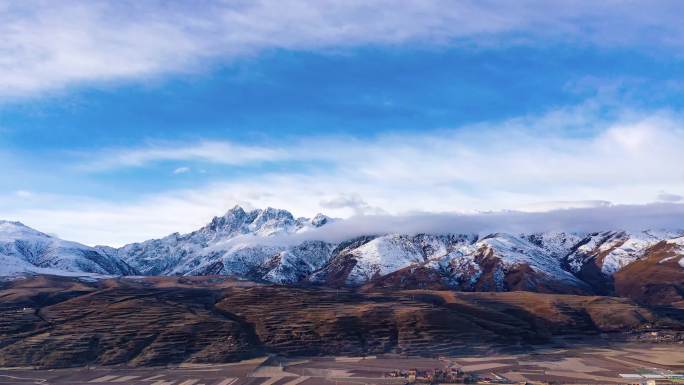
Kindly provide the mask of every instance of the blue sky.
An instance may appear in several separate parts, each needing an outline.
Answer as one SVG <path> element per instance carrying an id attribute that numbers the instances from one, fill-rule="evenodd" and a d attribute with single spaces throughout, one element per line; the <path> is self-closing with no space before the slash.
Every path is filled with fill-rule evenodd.
<path id="1" fill-rule="evenodd" d="M 676 17 L 684 8 L 677 2 L 593 2 L 402 1 L 401 7 L 390 1 L 239 1 L 190 3 L 136 2 L 0 2 L 0 70 L 0 161 L 5 175 L 0 181 L 0 218 L 20 220 L 39 229 L 89 244 L 120 244 L 196 228 L 236 204 L 252 207 L 276 206 L 308 217 L 320 211 L 336 216 L 417 212 L 466 212 L 510 209 L 536 211 L 563 208 L 680 201 L 684 192 L 684 126 L 681 114 L 684 102 L 684 28 Z"/>

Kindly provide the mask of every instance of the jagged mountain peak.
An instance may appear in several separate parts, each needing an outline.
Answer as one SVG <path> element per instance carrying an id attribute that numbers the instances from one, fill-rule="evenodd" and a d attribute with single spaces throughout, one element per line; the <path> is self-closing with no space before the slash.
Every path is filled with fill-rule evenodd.
<path id="1" fill-rule="evenodd" d="M 235 272 L 245 272 L 244 261 L 252 257 L 254 247 L 235 241 L 241 237 L 250 236 L 267 237 L 279 234 L 291 234 L 315 227 L 309 218 L 295 218 L 292 213 L 286 210 L 269 207 L 262 209 L 246 210 L 237 204 L 222 216 L 214 217 L 209 224 L 191 233 L 170 235 L 164 238 L 126 245 L 116 251 L 121 258 L 146 274 L 184 274 L 201 272 L 212 273 L 226 270 L 218 266 L 230 265 Z M 265 253 L 270 257 L 283 247 L 260 248 L 259 253 Z M 238 262 L 224 258 L 227 254 L 244 262 Z"/>
<path id="2" fill-rule="evenodd" d="M 262 210 L 258 209 L 255 211 L 259 211 L 261 216 L 268 218 L 280 217 L 285 218 L 294 219 L 293 214 L 288 211 L 284 209 L 282 209 L 274 208 L 269 206 L 265 209 Z"/>
<path id="3" fill-rule="evenodd" d="M 240 218 L 245 216 L 250 217 L 256 217 L 261 216 L 269 218 L 274 217 L 287 217 L 293 219 L 292 213 L 287 210 L 283 209 L 274 208 L 269 206 L 264 209 L 258 209 L 247 210 L 240 205 L 236 205 L 229 210 L 221 217 L 228 218 Z"/>
<path id="4" fill-rule="evenodd" d="M 256 211 L 247 212 L 241 207 L 236 205 L 235 207 L 231 209 L 222 216 L 216 216 L 211 221 L 204 229 L 216 232 L 226 232 L 230 233 L 236 231 L 242 226 L 253 221 L 258 214 Z"/>
<path id="5" fill-rule="evenodd" d="M 231 213 L 245 213 L 246 211 L 243 207 L 238 204 L 237 204 L 227 211 L 226 215 L 230 214 Z"/>
<path id="6" fill-rule="evenodd" d="M 262 210 L 258 209 L 252 212 L 258 213 L 254 219 L 253 223 L 257 228 L 268 222 L 276 222 L 283 223 L 294 222 L 294 217 L 289 211 L 270 207 L 266 207 L 268 208 Z"/>
<path id="7" fill-rule="evenodd" d="M 293 215 L 289 211 L 270 207 L 263 209 L 256 209 L 248 211 L 237 205 L 227 211 L 223 216 L 213 218 L 211 222 L 204 228 L 209 231 L 230 234 L 258 233 L 260 235 L 268 235 L 279 232 L 288 232 L 292 226 L 296 227 L 296 222 Z"/>
<path id="8" fill-rule="evenodd" d="M 242 207 L 238 205 L 235 205 L 234 207 L 230 209 L 222 216 L 213 217 L 215 218 L 213 219 L 222 218 L 242 218 L 246 216 L 247 216 L 248 211 L 247 211 Z"/>
<path id="9" fill-rule="evenodd" d="M 321 213 L 317 213 L 311 220 L 311 224 L 315 227 L 320 227 L 332 221 L 332 218 L 329 217 Z"/>

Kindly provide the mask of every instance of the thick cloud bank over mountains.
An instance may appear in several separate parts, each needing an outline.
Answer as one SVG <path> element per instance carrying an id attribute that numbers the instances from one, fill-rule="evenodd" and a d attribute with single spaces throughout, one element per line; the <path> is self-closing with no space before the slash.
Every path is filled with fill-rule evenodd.
<path id="1" fill-rule="evenodd" d="M 413 235 L 420 234 L 448 234 L 471 233 L 483 235 L 500 232 L 513 233 L 558 232 L 583 233 L 599 232 L 608 229 L 615 229 L 629 231 L 638 231 L 646 229 L 673 229 L 684 228 L 684 205 L 679 204 L 661 203 L 645 205 L 611 205 L 606 203 L 591 207 L 587 207 L 539 212 L 506 211 L 471 214 L 435 213 L 416 213 L 404 215 L 378 215 L 358 216 L 343 220 L 334 221 L 324 228 L 319 228 L 312 231 L 294 233 L 288 232 L 279 233 L 274 239 L 256 239 L 252 241 L 262 243 L 297 242 L 307 240 L 320 240 L 330 242 L 338 242 L 350 238 L 365 235 L 375 235 L 396 233 Z"/>

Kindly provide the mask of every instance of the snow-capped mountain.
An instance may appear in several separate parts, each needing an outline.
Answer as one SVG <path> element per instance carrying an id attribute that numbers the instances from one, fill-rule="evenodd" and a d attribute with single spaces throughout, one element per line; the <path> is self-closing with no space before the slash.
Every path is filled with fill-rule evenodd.
<path id="1" fill-rule="evenodd" d="M 172 234 L 164 238 L 126 245 L 121 248 L 97 247 L 103 254 L 120 258 L 143 274 L 148 275 L 193 275 L 216 274 L 237 275 L 255 279 L 264 279 L 282 283 L 296 282 L 302 277 L 321 267 L 329 255 L 331 246 L 320 242 L 304 242 L 298 245 L 289 247 L 275 245 L 271 246 L 254 246 L 248 241 L 240 242 L 240 238 L 257 237 L 270 237 L 276 235 L 299 233 L 322 226 L 333 220 L 320 214 L 312 219 L 302 218 L 294 218 L 288 211 L 269 208 L 262 210 L 246 211 L 237 205 L 223 216 L 214 218 L 209 224 L 198 230 L 188 234 Z"/>
<path id="2" fill-rule="evenodd" d="M 137 272 L 117 257 L 104 255 L 95 249 L 78 243 L 66 241 L 40 232 L 26 226 L 19 222 L 0 221 L 0 275 L 5 276 L 27 273 L 68 275 L 73 274 L 89 273 L 105 275 L 131 275 Z"/>
<path id="3" fill-rule="evenodd" d="M 3 242 L 0 257 L 13 260 L 14 271 L 40 272 L 42 268 L 110 274 L 173 275 L 227 275 L 282 284 L 308 284 L 408 288 L 436 288 L 475 291 L 527 290 L 549 292 L 611 294 L 623 286 L 621 273 L 631 266 L 649 266 L 641 268 L 661 273 L 666 267 L 668 280 L 684 282 L 684 231 L 665 231 L 577 233 L 551 232 L 523 234 L 371 234 L 337 242 L 318 240 L 305 233 L 314 230 L 319 234 L 324 233 L 335 220 L 320 214 L 312 219 L 295 217 L 287 211 L 270 208 L 248 211 L 236 206 L 197 231 L 186 234 L 175 233 L 165 237 L 115 248 L 100 246 L 94 248 L 59 240 L 16 223 L 4 222 L 0 235 Z M 663 256 L 655 262 L 654 252 Z"/>
<path id="4" fill-rule="evenodd" d="M 274 235 L 299 234 L 311 229 L 324 227 L 331 219 L 321 215 L 313 219 L 295 218 L 288 211 L 273 209 L 246 211 L 239 207 L 235 207 L 203 228 L 190 234 L 173 234 L 165 238 L 125 246 L 119 250 L 101 248 L 103 252 L 121 258 L 144 274 L 187 275 L 222 274 L 286 284 L 290 283 L 358 286 L 367 284 L 409 288 L 434 286 L 463 290 L 526 290 L 583 293 L 610 293 L 613 289 L 612 276 L 626 266 L 641 259 L 659 242 L 675 239 L 684 235 L 682 231 L 659 232 L 651 231 L 631 233 L 620 231 L 586 234 L 555 232 L 524 234 L 387 234 L 362 236 L 336 243 L 311 240 L 290 245 L 277 242 L 253 242 L 255 236 L 268 238 Z"/>
<path id="5" fill-rule="evenodd" d="M 476 235 L 436 235 L 422 234 L 413 236 L 392 234 L 357 240 L 334 254 L 326 266 L 312 275 L 309 281 L 328 284 L 362 285 L 370 283 L 374 286 L 410 288 L 436 288 L 475 291 L 503 291 L 515 289 L 556 292 L 569 292 L 578 293 L 591 292 L 591 287 L 564 268 L 559 254 L 550 253 L 548 249 L 557 245 L 538 245 L 529 241 L 528 237 L 498 233 L 480 237 Z"/>

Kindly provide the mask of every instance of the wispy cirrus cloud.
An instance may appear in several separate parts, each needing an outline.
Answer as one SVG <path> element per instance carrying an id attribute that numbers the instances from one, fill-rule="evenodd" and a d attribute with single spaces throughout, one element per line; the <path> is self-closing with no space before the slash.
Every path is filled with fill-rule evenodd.
<path id="1" fill-rule="evenodd" d="M 34 0 L 18 2 L 2 0 L 0 6 L 0 97 L 14 97 L 38 94 L 76 84 L 147 78 L 171 72 L 199 71 L 209 63 L 228 61 L 270 49 L 311 50 L 370 45 L 392 45 L 419 41 L 431 44 L 522 44 L 540 39 L 552 42 L 576 42 L 614 46 L 684 47 L 684 28 L 678 17 L 684 6 L 678 1 L 556 1 L 552 3 L 538 0 L 484 2 L 480 1 L 412 0 L 395 1 L 315 0 L 204 1 L 200 7 L 193 3 L 153 1 L 139 2 L 69 0 L 57 2 Z"/>
<path id="2" fill-rule="evenodd" d="M 547 192 L 569 188 L 599 191 L 620 186 L 641 186 L 651 184 L 678 184 L 684 179 L 684 172 L 679 166 L 684 160 L 681 149 L 684 144 L 684 119 L 670 112 L 639 113 L 631 112 L 610 121 L 596 116 L 593 110 L 571 108 L 552 111 L 544 115 L 462 127 L 425 134 L 419 133 L 387 134 L 369 138 L 324 136 L 253 145 L 225 141 L 177 142 L 121 149 L 101 149 L 94 158 L 91 151 L 78 158 L 78 168 L 92 172 L 131 167 L 144 167 L 156 162 L 173 161 L 192 161 L 232 167 L 266 164 L 285 165 L 293 161 L 312 167 L 314 173 L 324 165 L 323 175 L 338 179 L 341 186 L 346 181 L 365 181 L 409 188 L 416 185 L 428 185 L 437 188 L 458 186 L 461 190 L 527 192 L 533 187 L 542 195 Z M 579 122 L 592 122 L 584 124 L 585 132 L 579 135 L 573 128 Z M 292 173 L 286 166 L 281 173 Z"/>
<path id="3" fill-rule="evenodd" d="M 93 151 L 87 152 L 76 167 L 81 170 L 91 172 L 96 172 L 129 167 L 140 167 L 154 162 L 173 161 L 183 161 L 192 160 L 232 166 L 256 163 L 282 161 L 291 157 L 285 149 L 254 145 L 246 145 L 225 141 L 202 141 L 190 144 L 183 142 L 171 142 L 152 144 L 131 148 L 113 148 L 98 150 L 96 159 L 88 159 Z"/>

